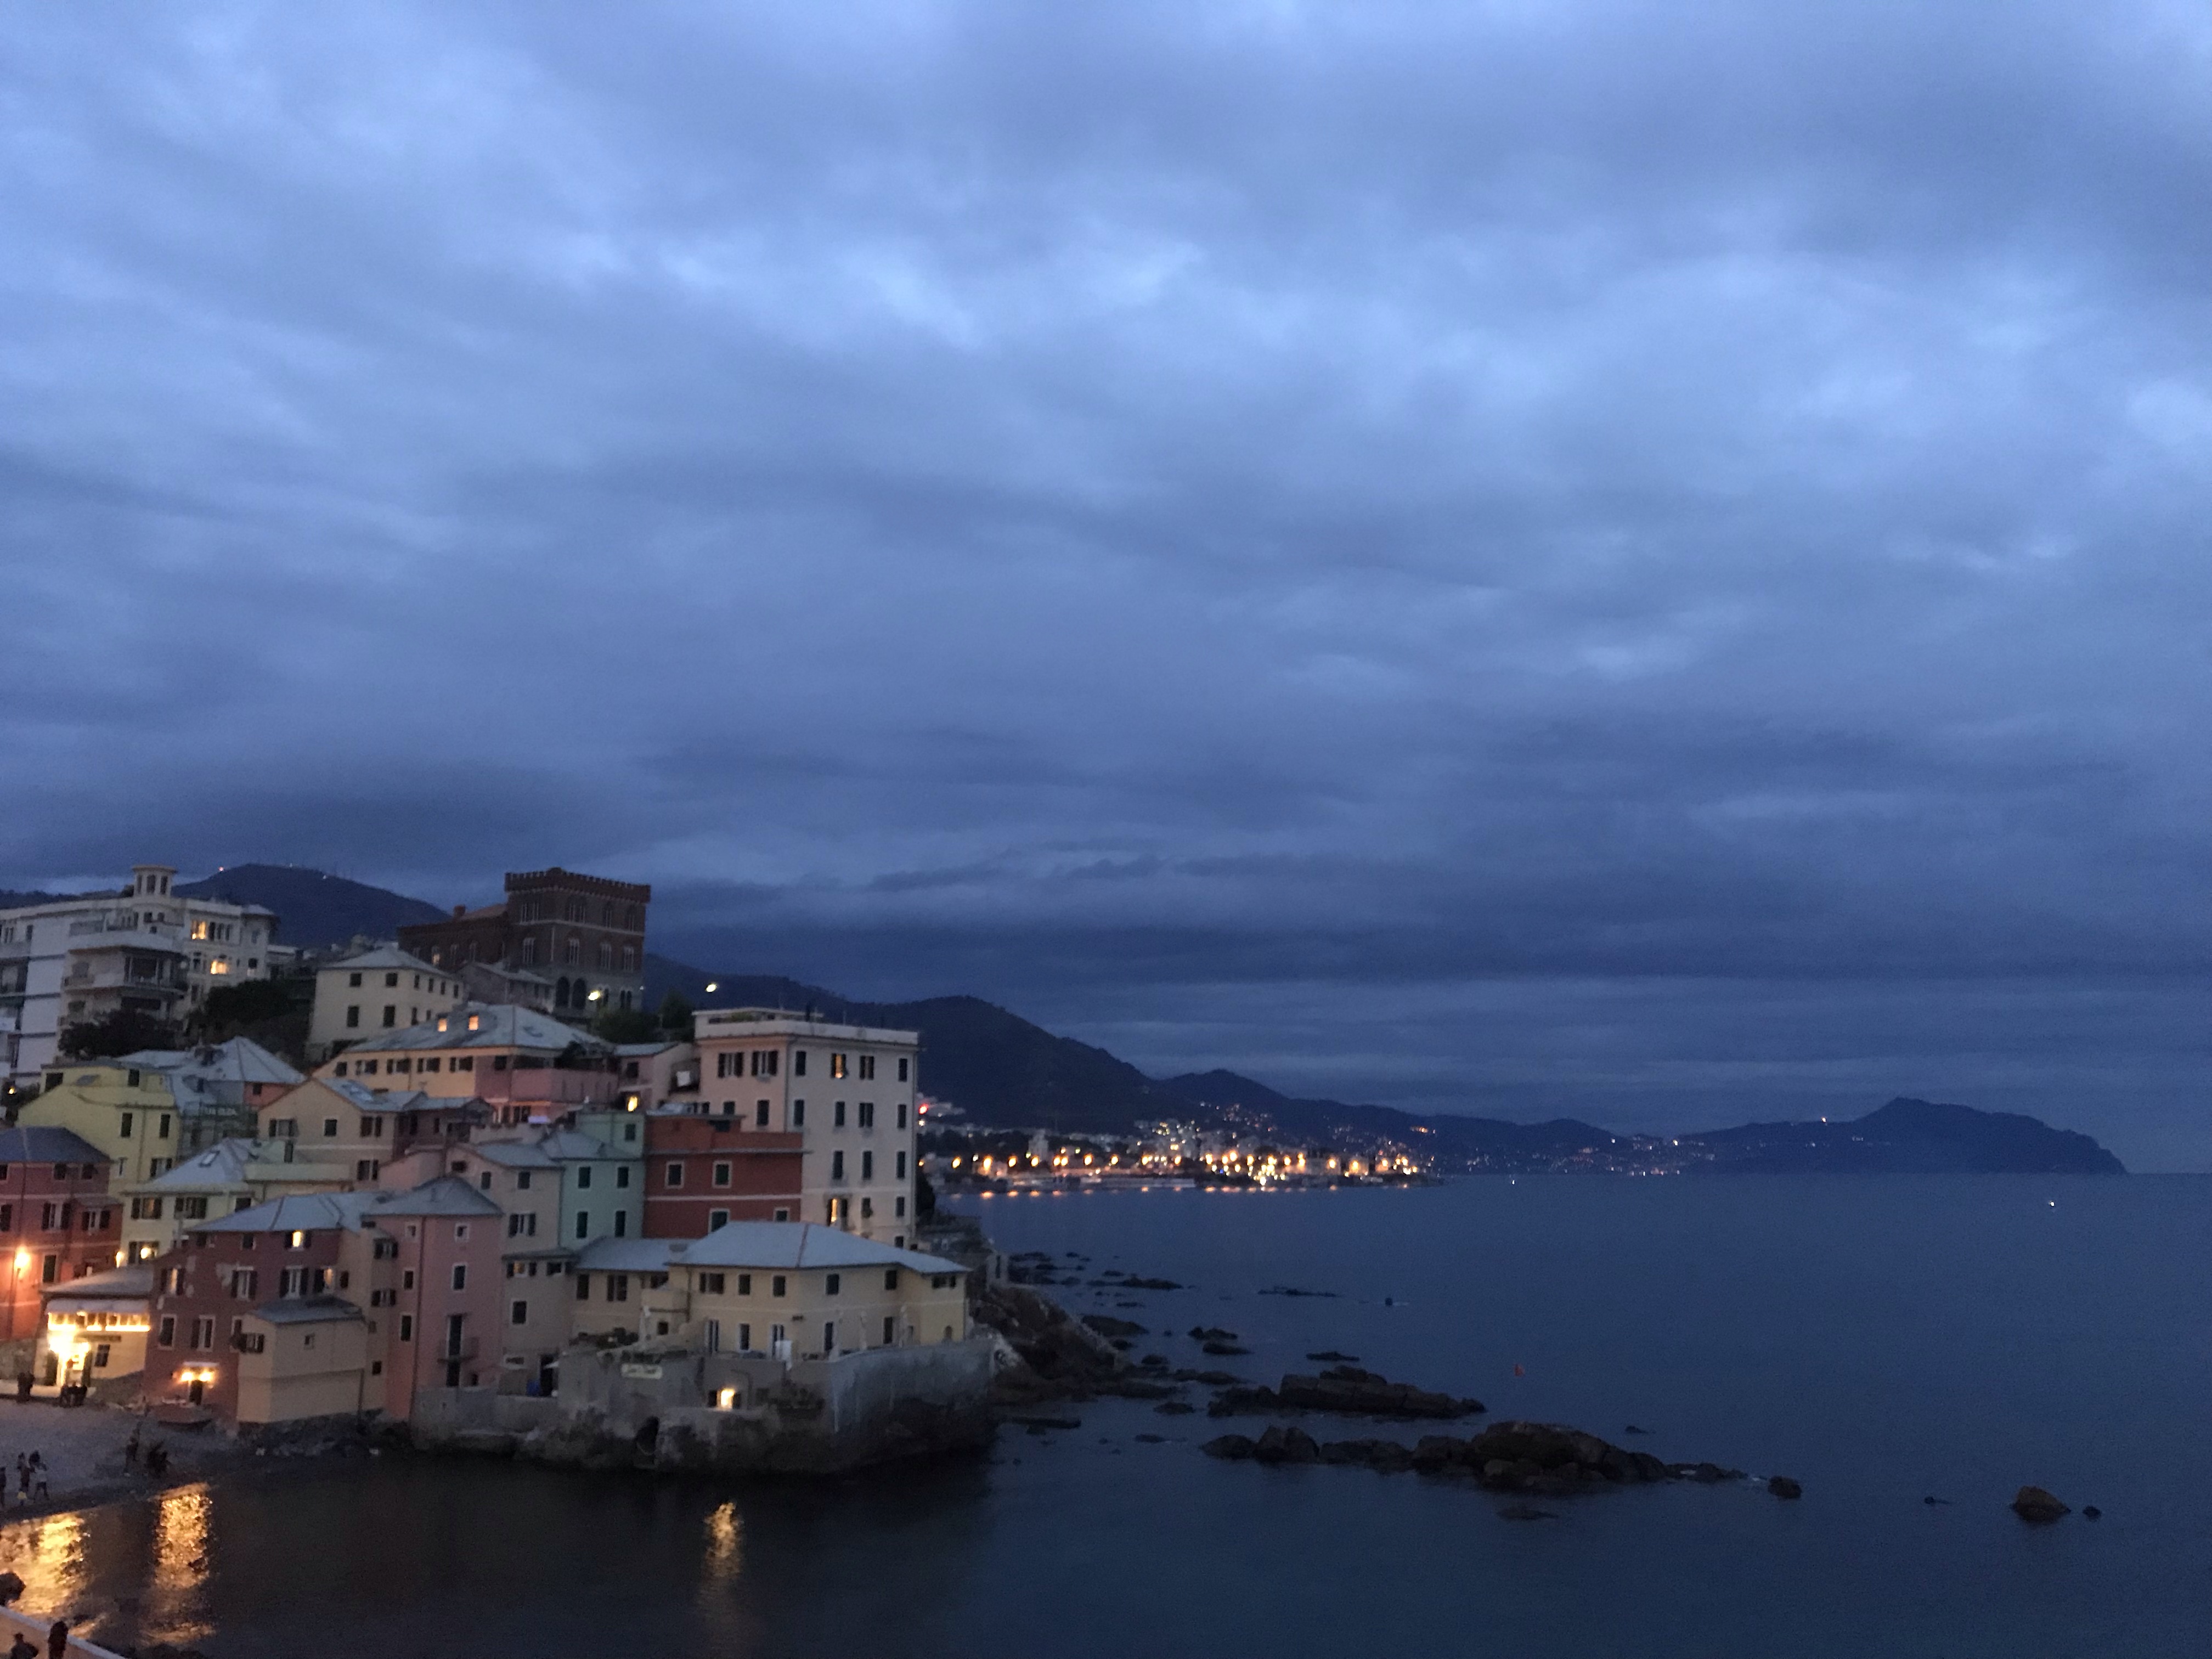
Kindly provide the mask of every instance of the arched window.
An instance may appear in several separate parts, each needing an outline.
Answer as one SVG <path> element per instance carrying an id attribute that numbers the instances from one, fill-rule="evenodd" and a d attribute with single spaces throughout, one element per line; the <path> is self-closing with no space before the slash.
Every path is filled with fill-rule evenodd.
<path id="1" fill-rule="evenodd" d="M 600 915 L 600 922 L 602 926 L 614 926 L 615 908 L 611 901 L 602 901 Z"/>
<path id="2" fill-rule="evenodd" d="M 603 941 L 598 945 L 597 955 L 598 966 L 603 970 L 611 969 L 613 962 L 613 948 L 611 944 Z"/>
<path id="3" fill-rule="evenodd" d="M 629 931 L 640 931 L 642 926 L 641 911 L 638 906 L 633 904 L 627 907 L 624 925 Z"/>
<path id="4" fill-rule="evenodd" d="M 634 972 L 636 966 L 636 951 L 635 946 L 624 945 L 622 951 L 622 969 L 626 973 Z"/>
<path id="5" fill-rule="evenodd" d="M 566 906 L 565 919 L 570 921 L 580 922 L 586 919 L 586 910 L 585 901 L 580 897 L 568 899 Z"/>
<path id="6" fill-rule="evenodd" d="M 524 939 L 521 952 L 521 963 L 526 967 L 534 966 L 537 963 L 538 942 L 535 935 Z"/>
<path id="7" fill-rule="evenodd" d="M 582 960 L 581 952 L 581 940 L 576 936 L 571 935 L 566 942 L 563 958 L 566 965 L 580 965 Z"/>

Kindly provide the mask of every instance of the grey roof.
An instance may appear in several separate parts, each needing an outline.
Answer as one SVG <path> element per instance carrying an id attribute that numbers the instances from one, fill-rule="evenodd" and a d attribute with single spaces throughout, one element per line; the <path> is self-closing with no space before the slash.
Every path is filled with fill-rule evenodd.
<path id="1" fill-rule="evenodd" d="M 386 1194 L 374 1192 L 351 1192 L 289 1195 L 196 1224 L 186 1230 L 192 1232 L 231 1232 L 307 1231 L 359 1228 L 362 1213 Z"/>
<path id="2" fill-rule="evenodd" d="M 469 1216 L 501 1214 L 500 1206 L 465 1180 L 449 1175 L 434 1177 L 404 1193 L 380 1194 L 374 1210 L 379 1215 L 422 1216 Z"/>
<path id="3" fill-rule="evenodd" d="M 0 1164 L 56 1163 L 96 1164 L 106 1167 L 110 1162 L 108 1155 L 66 1128 L 57 1126 L 21 1126 L 0 1131 Z"/>
<path id="4" fill-rule="evenodd" d="M 539 1139 L 538 1145 L 553 1158 L 566 1161 L 620 1159 L 629 1156 L 596 1138 L 575 1130 L 555 1129 L 549 1131 Z"/>
<path id="5" fill-rule="evenodd" d="M 810 1223 L 737 1221 L 726 1224 L 700 1239 L 680 1243 L 672 1258 L 678 1265 L 796 1269 L 895 1266 L 933 1274 L 966 1271 L 956 1262 L 876 1243 L 836 1228 Z"/>
<path id="6" fill-rule="evenodd" d="M 280 1057 L 246 1036 L 236 1036 L 220 1045 L 190 1050 L 143 1050 L 125 1057 L 125 1064 L 222 1082 L 295 1085 L 304 1080 L 304 1076 Z"/>
<path id="7" fill-rule="evenodd" d="M 289 1195 L 191 1226 L 189 1232 L 264 1232 L 343 1229 L 351 1231 L 383 1217 L 497 1215 L 500 1207 L 461 1178 L 441 1175 L 405 1192 L 364 1191 Z"/>
<path id="8" fill-rule="evenodd" d="M 465 1002 L 448 1012 L 408 1028 L 379 1034 L 351 1044 L 347 1055 L 400 1051 L 511 1047 L 556 1054 L 574 1045 L 593 1053 L 610 1053 L 611 1046 L 538 1011 L 517 1005 Z M 478 1019 L 478 1030 L 467 1029 L 471 1016 Z"/>
<path id="9" fill-rule="evenodd" d="M 454 1097 L 430 1097 L 424 1091 L 375 1089 L 351 1079 L 317 1079 L 362 1111 L 397 1112 L 464 1106 L 467 1102 Z"/>
<path id="10" fill-rule="evenodd" d="M 357 970 L 373 969 L 423 972 L 450 979 L 456 978 L 458 975 L 437 967 L 392 943 L 379 943 L 356 953 L 324 963 L 319 971 L 325 972 L 341 969 Z"/>
<path id="11" fill-rule="evenodd" d="M 585 1244 L 576 1255 L 575 1272 L 667 1272 L 673 1252 L 685 1242 L 679 1239 L 620 1239 L 604 1237 Z"/>
<path id="12" fill-rule="evenodd" d="M 509 1168 L 556 1168 L 559 1162 L 533 1141 L 478 1141 L 454 1149 L 473 1153 L 489 1162 Z"/>
<path id="13" fill-rule="evenodd" d="M 283 1325 L 355 1322 L 362 1321 L 365 1316 L 356 1304 L 333 1296 L 279 1298 L 252 1308 L 251 1316 L 271 1324 Z"/>
<path id="14" fill-rule="evenodd" d="M 672 1038 L 663 1041 L 617 1044 L 615 1052 L 624 1057 L 641 1058 L 653 1056 L 673 1048 L 690 1046 L 689 1039 Z"/>
<path id="15" fill-rule="evenodd" d="M 312 1158 L 286 1160 L 282 1149 L 296 1143 L 280 1139 L 263 1140 L 235 1137 L 220 1141 L 131 1191 L 186 1191 L 217 1190 L 247 1185 L 252 1178 L 266 1179 L 271 1171 L 295 1170 L 302 1182 L 318 1178 L 315 1171 L 346 1173 L 343 1163 L 321 1163 Z"/>
<path id="16" fill-rule="evenodd" d="M 106 1270 L 53 1286 L 46 1294 L 49 1301 L 79 1297 L 94 1300 L 137 1299 L 152 1296 L 157 1271 L 150 1263 L 140 1263 Z"/>

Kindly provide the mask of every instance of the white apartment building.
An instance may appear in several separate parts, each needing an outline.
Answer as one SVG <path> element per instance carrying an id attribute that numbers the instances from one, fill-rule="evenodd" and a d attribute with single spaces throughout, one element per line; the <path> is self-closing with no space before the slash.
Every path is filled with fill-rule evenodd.
<path id="1" fill-rule="evenodd" d="M 0 911 L 0 1074 L 21 1082 L 34 1079 L 55 1059 L 62 1028 L 130 1007 L 171 1021 L 189 1014 L 214 987 L 269 975 L 277 915 L 266 908 L 174 893 L 173 866 L 134 866 L 131 884 L 119 892 L 84 895 Z"/>
<path id="2" fill-rule="evenodd" d="M 318 969 L 307 1050 L 309 1064 L 319 1065 L 364 1039 L 422 1024 L 456 1007 L 468 994 L 463 980 L 392 945 L 378 945 L 325 965 Z"/>
<path id="3" fill-rule="evenodd" d="M 879 1243 L 901 1243 L 913 1235 L 918 1032 L 817 1022 L 792 1011 L 740 1008 L 700 1011 L 694 1018 L 699 1069 L 695 1113 L 734 1119 L 738 1133 L 770 1131 L 804 1135 L 800 1220 L 835 1226 Z"/>

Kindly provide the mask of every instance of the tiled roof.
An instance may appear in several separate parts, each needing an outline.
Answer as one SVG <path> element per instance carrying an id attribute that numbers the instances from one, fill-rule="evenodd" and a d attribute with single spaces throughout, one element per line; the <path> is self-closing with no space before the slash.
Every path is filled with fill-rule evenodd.
<path id="1" fill-rule="evenodd" d="M 576 1255 L 575 1272 L 665 1272 L 669 1267 L 672 1253 L 685 1242 L 678 1239 L 621 1239 L 604 1237 L 586 1243 Z"/>
<path id="2" fill-rule="evenodd" d="M 464 1002 L 447 1012 L 405 1029 L 380 1033 L 350 1045 L 348 1055 L 404 1051 L 486 1048 L 514 1048 L 556 1054 L 574 1045 L 591 1053 L 606 1054 L 611 1046 L 539 1012 L 516 1005 Z M 471 1017 L 478 1019 L 477 1030 L 467 1028 Z"/>
<path id="3" fill-rule="evenodd" d="M 50 1302 L 79 1297 L 92 1300 L 134 1299 L 152 1295 L 157 1271 L 150 1263 L 140 1263 L 107 1270 L 57 1285 L 46 1293 Z"/>
<path id="4" fill-rule="evenodd" d="M 435 1177 L 409 1191 L 380 1195 L 374 1211 L 380 1215 L 420 1216 L 469 1216 L 501 1214 L 500 1206 L 465 1180 L 450 1175 Z"/>
<path id="5" fill-rule="evenodd" d="M 0 1164 L 95 1164 L 104 1167 L 110 1164 L 110 1157 L 71 1131 L 58 1126 L 21 1126 L 0 1131 Z"/>
<path id="6" fill-rule="evenodd" d="M 385 1194 L 374 1192 L 354 1192 L 289 1195 L 196 1224 L 187 1230 L 192 1232 L 235 1232 L 308 1231 L 359 1228 L 363 1212 L 374 1206 Z"/>
<path id="7" fill-rule="evenodd" d="M 353 955 L 324 963 L 319 971 L 326 972 L 337 969 L 392 969 L 432 974 L 448 978 L 454 975 L 391 943 L 380 943 Z"/>
<path id="8" fill-rule="evenodd" d="M 728 1223 L 700 1239 L 682 1243 L 672 1259 L 678 1265 L 794 1269 L 896 1266 L 932 1274 L 966 1271 L 957 1263 L 876 1243 L 836 1228 L 809 1223 L 738 1221 Z"/>
<path id="9" fill-rule="evenodd" d="M 295 1085 L 304 1080 L 303 1075 L 270 1051 L 246 1037 L 238 1036 L 223 1043 L 197 1050 L 143 1050 L 125 1057 L 125 1064 L 222 1082 Z"/>
<path id="10" fill-rule="evenodd" d="M 281 1298 L 260 1304 L 251 1310 L 252 1317 L 276 1325 L 357 1322 L 366 1318 L 360 1309 L 352 1303 L 333 1296 Z"/>

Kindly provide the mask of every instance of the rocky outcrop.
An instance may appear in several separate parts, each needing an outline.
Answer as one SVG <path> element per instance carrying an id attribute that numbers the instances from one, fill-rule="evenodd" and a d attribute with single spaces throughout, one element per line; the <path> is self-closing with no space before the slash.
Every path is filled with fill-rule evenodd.
<path id="1" fill-rule="evenodd" d="M 2048 1524 L 2056 1522 L 2071 1511 L 2071 1508 L 2046 1490 L 2036 1486 L 2022 1486 L 2009 1505 L 2022 1520 L 2035 1524 Z"/>
<path id="2" fill-rule="evenodd" d="M 1144 1328 L 1103 1316 L 1075 1319 L 1050 1297 L 1028 1286 L 1000 1285 L 987 1288 L 973 1307 L 975 1322 L 1005 1342 L 1008 1361 L 994 1376 L 991 1397 L 1000 1405 L 1018 1407 L 1108 1395 L 1155 1400 L 1170 1398 L 1176 1390 L 1157 1367 L 1139 1370 L 1114 1345 Z"/>
<path id="3" fill-rule="evenodd" d="M 1285 1375 L 1278 1389 L 1242 1386 L 1227 1388 L 1208 1408 L 1213 1416 L 1268 1413 L 1283 1411 L 1315 1411 L 1404 1419 L 1449 1419 L 1482 1413 L 1486 1408 L 1481 1401 L 1429 1391 L 1351 1366 L 1337 1366 L 1315 1376 Z"/>
<path id="4" fill-rule="evenodd" d="M 1744 1479 L 1742 1472 L 1709 1463 L 1669 1464 L 1647 1454 L 1627 1451 L 1588 1433 L 1562 1425 L 1514 1421 L 1492 1425 L 1472 1437 L 1427 1434 L 1411 1448 L 1393 1440 L 1370 1438 L 1316 1444 L 1297 1427 L 1272 1425 L 1256 1441 L 1244 1435 L 1225 1434 L 1203 1446 L 1207 1455 L 1228 1461 L 1354 1465 L 1388 1474 L 1412 1470 L 1436 1476 L 1465 1479 L 1487 1490 L 1559 1497 L 1625 1486 L 1685 1480 L 1713 1482 Z M 1797 1497 L 1802 1491 L 1796 1481 L 1778 1476 L 1777 1495 Z"/>

